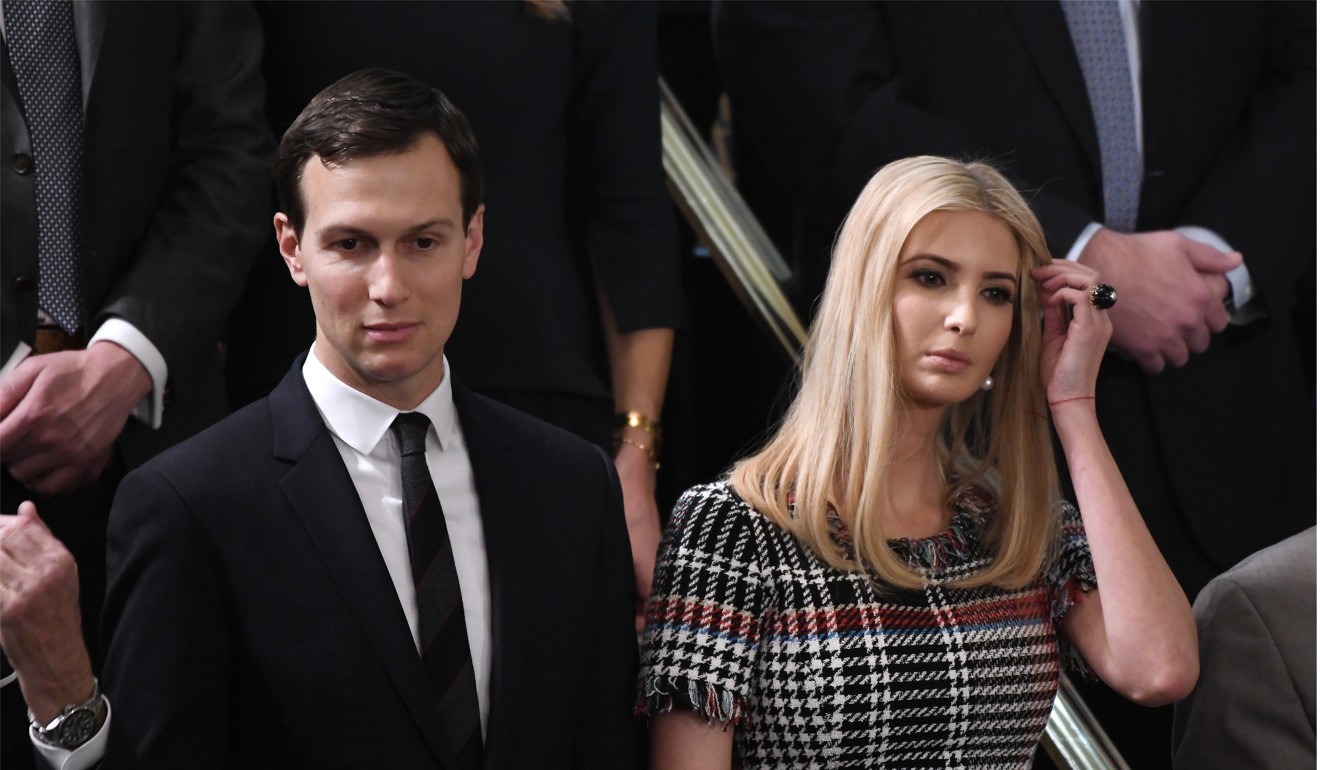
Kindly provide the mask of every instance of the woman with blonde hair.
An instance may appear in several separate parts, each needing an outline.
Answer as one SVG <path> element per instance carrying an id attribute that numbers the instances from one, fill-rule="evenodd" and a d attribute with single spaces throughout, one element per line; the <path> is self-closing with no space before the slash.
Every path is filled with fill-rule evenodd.
<path id="1" fill-rule="evenodd" d="M 639 710 L 651 716 L 652 768 L 728 768 L 736 751 L 744 768 L 844 767 L 1028 767 L 1052 706 L 1061 658 L 1141 704 L 1162 705 L 1187 695 L 1197 676 L 1195 628 L 1188 602 L 1152 541 L 1096 424 L 1094 382 L 1112 329 L 1105 312 L 1117 295 L 1088 267 L 1050 259 L 1039 224 L 1020 194 L 990 165 L 919 156 L 895 162 L 878 171 L 856 201 L 837 238 L 829 278 L 802 362 L 800 392 L 777 432 L 759 452 L 737 463 L 725 480 L 689 490 L 675 507 L 658 561 L 645 636 Z M 1060 501 L 1048 420 L 1060 436 L 1078 505 Z"/>

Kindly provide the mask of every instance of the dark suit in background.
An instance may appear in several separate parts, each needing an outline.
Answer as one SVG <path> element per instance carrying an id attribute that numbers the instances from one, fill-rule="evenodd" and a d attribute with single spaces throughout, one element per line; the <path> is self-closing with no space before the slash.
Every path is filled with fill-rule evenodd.
<path id="1" fill-rule="evenodd" d="M 1155 376 L 1116 355 L 1106 356 L 1097 385 L 1097 408 L 1105 436 L 1157 543 L 1189 596 L 1244 556 L 1315 522 L 1315 418 L 1293 326 L 1304 271 L 1315 261 L 1315 7 L 1305 3 L 1148 3 L 1138 7 L 1145 170 L 1136 230 L 1140 232 L 1190 225 L 1209 227 L 1241 251 L 1269 319 L 1214 335 L 1209 350 Z M 806 287 L 801 305 L 808 308 L 823 285 L 832 235 L 870 174 L 892 159 L 921 154 L 990 159 L 1016 180 L 1042 221 L 1055 257 L 1064 257 L 1088 222 L 1104 222 L 1099 147 L 1090 101 L 1065 18 L 1057 2 L 893 3 L 725 3 L 716 8 L 716 54 L 739 130 L 750 142 L 739 145 L 740 161 L 756 165 L 774 181 L 786 207 L 775 219 L 785 252 L 795 256 Z M 1136 767 L 1148 765 L 1132 752 L 1141 743 L 1114 733 Z M 1156 763 L 1167 763 L 1167 743 L 1143 746 Z"/>
<path id="2" fill-rule="evenodd" d="M 261 48 L 255 14 L 242 3 L 112 3 L 87 3 L 76 32 L 82 52 L 84 107 L 82 278 L 85 328 L 93 330 L 109 317 L 130 321 L 159 349 L 169 368 L 169 399 L 159 431 L 131 420 L 119 442 L 129 468 L 222 417 L 227 412 L 217 343 L 266 229 L 264 183 L 268 176 L 270 137 L 260 118 L 264 90 L 258 67 Z M 7 358 L 21 340 L 32 344 L 37 318 L 36 206 L 33 177 L 7 163 L 3 175 L 3 246 L 0 356 Z M 3 58 L 3 157 L 30 152 L 30 142 L 6 48 Z"/>
<path id="3" fill-rule="evenodd" d="M 111 517 L 106 687 L 115 710 L 109 758 L 117 763 L 131 754 L 153 767 L 453 767 L 409 628 L 352 481 L 303 381 L 302 358 L 271 395 L 127 476 Z M 631 567 L 617 480 L 608 457 L 575 437 L 454 385 L 454 400 L 475 478 L 486 542 L 492 601 L 493 660 L 486 768 L 640 768 L 640 724 L 630 717 L 637 656 L 632 628 Z M 125 734 L 134 736 L 135 746 L 115 745 Z"/>
<path id="4" fill-rule="evenodd" d="M 266 226 L 264 186 L 271 142 L 261 116 L 260 35 L 251 9 L 240 3 L 114 3 L 80 3 L 73 17 L 80 56 L 84 122 L 81 237 L 82 325 L 85 340 L 109 317 L 124 318 L 158 348 L 168 366 L 167 401 L 160 430 L 130 418 L 117 443 L 116 459 L 94 487 L 52 497 L 35 496 L 3 471 L 1 510 L 12 513 L 22 499 L 36 499 L 43 518 L 79 560 L 85 631 L 94 662 L 99 660 L 96 628 L 104 585 L 105 521 L 119 476 L 154 454 L 219 419 L 227 410 L 218 342 Z M 34 174 L 17 159 L 31 156 L 31 142 L 6 43 L 0 55 L 0 143 L 3 147 L 0 283 L 0 360 L 7 360 L 21 341 L 33 345 L 37 318 L 37 222 Z M 16 687 L 5 688 L 3 765 L 16 768 L 31 762 L 24 710 Z"/>
<path id="5" fill-rule="evenodd" d="M 1313 528 L 1253 555 L 1210 583 L 1195 602 L 1201 661 L 1201 675 L 1194 693 L 1175 707 L 1174 766 L 1191 770 L 1222 768 L 1235 770 L 1315 767 L 1316 760 L 1316 534 Z"/>

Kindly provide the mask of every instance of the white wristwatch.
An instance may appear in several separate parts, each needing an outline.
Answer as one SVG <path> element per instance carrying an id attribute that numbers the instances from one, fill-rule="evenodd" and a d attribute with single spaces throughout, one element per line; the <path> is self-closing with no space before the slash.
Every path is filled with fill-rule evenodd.
<path id="1" fill-rule="evenodd" d="M 107 703 L 99 688 L 99 681 L 94 678 L 94 689 L 91 697 L 84 702 L 67 705 L 54 719 L 44 726 L 40 725 L 29 710 L 28 717 L 37 739 L 50 746 L 71 750 L 78 748 L 94 737 L 104 723 L 107 710 Z"/>

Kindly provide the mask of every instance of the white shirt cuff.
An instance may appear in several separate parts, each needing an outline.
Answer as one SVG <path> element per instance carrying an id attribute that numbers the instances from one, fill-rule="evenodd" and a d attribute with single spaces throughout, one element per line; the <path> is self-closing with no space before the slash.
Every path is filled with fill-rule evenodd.
<path id="1" fill-rule="evenodd" d="M 8 359 L 0 369 L 0 381 L 21 364 L 28 355 L 32 353 L 32 348 L 23 341 L 19 341 L 15 349 Z"/>
<path id="2" fill-rule="evenodd" d="M 1242 310 L 1254 297 L 1254 289 L 1244 260 L 1242 264 L 1225 274 L 1232 288 L 1233 311 Z M 1175 231 L 1194 241 L 1211 246 L 1225 253 L 1233 251 L 1232 247 L 1218 234 L 1206 228 L 1197 226 L 1183 226 L 1175 228 Z"/>
<path id="3" fill-rule="evenodd" d="M 1065 257 L 1066 260 L 1076 262 L 1087 245 L 1094 235 L 1103 227 L 1101 224 L 1092 222 L 1082 231 Z"/>
<path id="4" fill-rule="evenodd" d="M 34 725 L 29 727 L 30 740 L 41 758 L 54 770 L 86 770 L 102 760 L 106 752 L 112 711 L 108 698 L 106 704 L 106 719 L 102 726 L 94 736 L 81 746 L 71 751 L 46 744 L 37 739 Z"/>
<path id="5" fill-rule="evenodd" d="M 120 318 L 110 318 L 104 322 L 89 341 L 88 347 L 101 340 L 113 342 L 130 352 L 146 369 L 152 380 L 152 391 L 135 406 L 132 415 L 155 430 L 161 426 L 163 412 L 163 393 L 168 373 L 166 362 L 152 342 L 132 324 Z"/>

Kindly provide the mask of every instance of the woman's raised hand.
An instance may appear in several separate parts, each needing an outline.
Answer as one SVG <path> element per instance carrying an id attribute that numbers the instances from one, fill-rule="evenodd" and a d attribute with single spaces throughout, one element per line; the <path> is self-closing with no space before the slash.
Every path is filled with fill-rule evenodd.
<path id="1" fill-rule="evenodd" d="M 1101 282 L 1099 273 L 1092 268 L 1066 260 L 1054 260 L 1051 264 L 1034 268 L 1030 274 L 1040 285 L 1041 304 L 1044 315 L 1041 368 L 1041 377 L 1050 405 L 1094 397 L 1096 379 L 1102 359 L 1112 334 L 1112 324 L 1106 312 L 1092 303 L 1092 289 Z"/>

